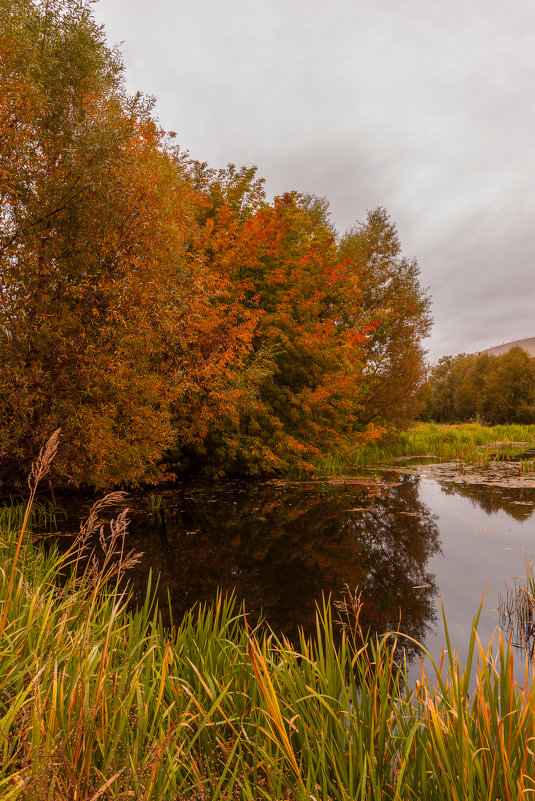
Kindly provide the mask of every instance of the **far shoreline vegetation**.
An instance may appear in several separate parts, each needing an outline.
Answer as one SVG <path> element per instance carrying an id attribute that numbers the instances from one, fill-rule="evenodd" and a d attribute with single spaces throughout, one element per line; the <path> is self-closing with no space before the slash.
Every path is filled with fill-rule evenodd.
<path id="1" fill-rule="evenodd" d="M 437 462 L 453 461 L 483 465 L 495 459 L 514 458 L 535 442 L 535 424 L 504 424 L 491 426 L 476 422 L 453 423 L 417 422 L 404 430 L 357 450 L 349 457 L 344 459 L 328 456 L 318 459 L 316 463 L 318 475 L 339 474 L 356 469 L 374 466 L 404 458 L 435 458 Z M 533 460 L 528 464 L 533 467 Z"/>

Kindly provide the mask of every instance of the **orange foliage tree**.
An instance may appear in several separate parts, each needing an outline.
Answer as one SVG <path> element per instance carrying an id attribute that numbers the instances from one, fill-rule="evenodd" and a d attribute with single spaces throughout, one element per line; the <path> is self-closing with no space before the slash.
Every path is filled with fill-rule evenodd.
<path id="1" fill-rule="evenodd" d="M 379 430 L 358 422 L 364 343 L 375 324 L 357 314 L 360 292 L 354 281 L 348 279 L 348 265 L 340 262 L 333 234 L 312 202 L 292 192 L 268 204 L 253 170 L 208 171 L 203 165 L 196 165 L 196 186 L 205 198 L 203 250 L 229 279 L 243 308 L 256 317 L 252 349 L 242 366 L 241 378 L 247 377 L 233 418 L 215 418 L 206 438 L 192 447 L 192 456 L 206 460 L 214 471 L 256 473 L 284 471 L 291 467 L 312 470 L 310 458 L 323 451 L 349 448 L 376 436 Z"/>
<path id="2" fill-rule="evenodd" d="M 249 347 L 251 327 L 248 313 L 238 319 L 225 300 L 225 282 L 189 250 L 195 236 L 197 198 L 181 156 L 152 120 L 149 106 L 141 97 L 128 98 L 123 91 L 118 57 L 108 49 L 86 6 L 70 0 L 47 4 L 19 0 L 3 10 L 0 50 L 3 54 L 0 75 L 0 130 L 4 135 L 0 146 L 2 235 L 0 245 L 0 357 L 3 367 L 0 382 L 0 448 L 24 468 L 47 432 L 62 427 L 64 443 L 55 467 L 65 481 L 103 485 L 159 479 L 162 454 L 175 437 L 173 414 L 193 406 L 198 387 L 209 383 L 212 393 L 225 386 L 227 365 Z"/>
<path id="3" fill-rule="evenodd" d="M 313 458 L 323 452 L 343 452 L 376 437 L 384 426 L 410 417 L 423 364 L 419 338 L 428 330 L 427 300 L 418 287 L 416 265 L 401 258 L 396 231 L 380 209 L 338 243 L 324 202 L 290 192 L 268 203 L 254 168 L 213 171 L 187 158 L 151 117 L 151 102 L 125 94 L 120 57 L 106 45 L 102 29 L 93 20 L 90 0 L 13 0 L 0 4 L 0 353 L 0 452 L 8 455 L 3 470 L 25 469 L 50 431 L 62 427 L 64 443 L 54 468 L 64 482 L 102 486 L 159 480 L 170 462 L 181 470 L 191 461 L 215 473 L 273 473 L 295 468 L 311 470 Z"/>

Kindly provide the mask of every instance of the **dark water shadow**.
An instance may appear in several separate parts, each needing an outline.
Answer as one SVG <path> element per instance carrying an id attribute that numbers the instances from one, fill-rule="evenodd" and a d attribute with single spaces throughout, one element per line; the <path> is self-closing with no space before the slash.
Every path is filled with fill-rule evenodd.
<path id="1" fill-rule="evenodd" d="M 238 603 L 244 602 L 252 623 L 262 615 L 274 632 L 282 633 L 296 643 L 300 627 L 307 634 L 314 633 L 316 605 L 329 595 L 334 603 L 343 599 L 345 587 L 362 590 L 361 626 L 379 634 L 400 626 L 405 633 L 422 641 L 435 619 L 436 578 L 426 568 L 429 558 L 441 551 L 435 516 L 418 497 L 418 478 L 401 475 L 394 483 L 365 485 L 361 482 L 331 482 L 188 484 L 155 495 L 130 497 L 131 512 L 127 548 L 145 552 L 142 560 L 131 572 L 135 603 L 143 602 L 149 569 L 159 578 L 158 597 L 167 622 L 168 593 L 175 622 L 197 602 L 214 601 L 218 590 L 234 593 Z M 409 659 L 415 648 L 409 644 L 406 649 Z"/>

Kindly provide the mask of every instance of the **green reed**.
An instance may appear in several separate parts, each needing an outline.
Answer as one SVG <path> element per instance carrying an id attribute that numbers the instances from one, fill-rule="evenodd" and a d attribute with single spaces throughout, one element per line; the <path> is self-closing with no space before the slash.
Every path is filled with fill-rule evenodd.
<path id="1" fill-rule="evenodd" d="M 325 475 L 339 474 L 352 469 L 366 467 L 405 457 L 434 457 L 438 462 L 455 461 L 483 465 L 497 458 L 508 458 L 513 460 L 526 445 L 535 442 L 535 425 L 516 425 L 484 426 L 477 423 L 455 424 L 417 423 L 406 431 L 385 435 L 374 443 L 340 454 L 330 454 L 316 458 L 315 465 L 318 474 Z M 529 472 L 528 466 L 519 468 L 520 473 Z"/>

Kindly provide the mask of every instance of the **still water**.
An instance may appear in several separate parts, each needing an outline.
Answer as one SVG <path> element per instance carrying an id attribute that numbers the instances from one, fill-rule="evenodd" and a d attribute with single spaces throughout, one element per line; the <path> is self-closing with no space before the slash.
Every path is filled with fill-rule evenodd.
<path id="1" fill-rule="evenodd" d="M 525 560 L 535 549 L 535 488 L 454 483 L 418 474 L 384 471 L 367 478 L 318 480 L 309 482 L 187 484 L 160 493 L 129 496 L 130 520 L 127 548 L 145 552 L 141 562 L 130 572 L 135 601 L 143 601 L 149 570 L 160 576 L 158 594 L 165 616 L 169 600 L 175 622 L 197 602 L 214 600 L 218 589 L 234 593 L 238 603 L 244 603 L 253 624 L 262 617 L 274 631 L 296 641 L 300 627 L 308 634 L 314 631 L 316 606 L 325 596 L 340 602 L 346 589 L 362 591 L 362 625 L 378 633 L 397 628 L 421 642 L 438 658 L 444 641 L 440 601 L 445 605 L 451 638 L 462 658 L 473 616 L 487 588 L 479 631 L 485 642 L 499 623 L 497 608 L 508 579 L 525 576 Z M 67 527 L 73 528 L 85 509 L 71 502 Z M 416 662 L 417 649 L 408 643 L 406 654 Z"/>

